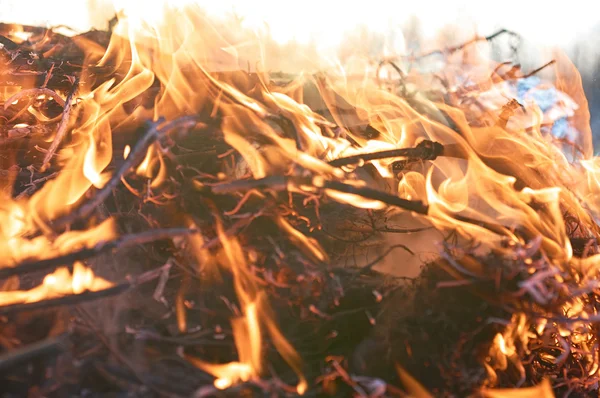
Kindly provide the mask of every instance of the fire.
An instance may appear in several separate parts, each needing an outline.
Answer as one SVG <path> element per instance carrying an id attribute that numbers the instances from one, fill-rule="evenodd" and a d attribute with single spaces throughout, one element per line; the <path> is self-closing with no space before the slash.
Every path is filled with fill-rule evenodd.
<path id="1" fill-rule="evenodd" d="M 518 352 L 518 347 L 527 347 L 529 337 L 528 331 L 527 318 L 522 314 L 518 314 L 512 317 L 510 324 L 503 333 L 497 333 L 494 338 L 490 349 L 489 356 L 486 360 L 485 366 L 490 376 L 491 384 L 495 384 L 497 377 L 496 371 L 505 371 L 511 365 L 515 367 L 521 374 L 523 380 L 525 370 L 520 362 Z"/>
<path id="2" fill-rule="evenodd" d="M 232 319 L 232 327 L 239 360 L 226 364 L 211 364 L 194 357 L 188 356 L 190 361 L 216 377 L 214 384 L 217 389 L 224 389 L 236 383 L 254 380 L 258 380 L 263 370 L 263 335 L 267 333 L 271 337 L 273 345 L 298 375 L 299 381 L 295 390 L 302 395 L 306 390 L 307 384 L 300 370 L 300 358 L 294 349 L 280 332 L 274 320 L 265 295 L 254 280 L 254 276 L 250 273 L 246 259 L 239 242 L 225 235 L 220 222 L 217 222 L 217 228 L 223 247 L 221 265 L 233 274 L 235 287 L 242 311 L 242 316 Z"/>
<path id="3" fill-rule="evenodd" d="M 259 379 L 262 364 L 261 335 L 261 327 L 258 318 L 256 303 L 251 303 L 246 308 L 243 317 L 232 320 L 232 326 L 237 350 L 240 358 L 239 361 L 221 365 L 209 364 L 195 358 L 190 358 L 192 363 L 212 374 L 216 377 L 214 384 L 218 389 L 225 389 L 239 382 L 246 382 L 252 379 Z"/>
<path id="4" fill-rule="evenodd" d="M 444 84 L 442 97 L 427 97 L 422 87 L 437 85 L 417 70 L 400 71 L 400 81 L 393 81 L 394 71 L 379 71 L 370 59 L 348 57 L 345 64 L 337 59 L 331 73 L 301 76 L 297 81 L 278 87 L 268 83 L 268 58 L 278 47 L 240 24 L 211 21 L 195 1 L 160 2 L 155 8 L 126 0 L 114 2 L 120 17 L 107 48 L 89 47 L 82 76 L 64 96 L 63 117 L 70 139 L 56 135 L 58 153 L 46 155 L 61 172 L 36 192 L 20 202 L 7 197 L 1 208 L 3 244 L 7 254 L 1 266 L 14 266 L 27 259 L 44 259 L 44 252 L 62 253 L 75 248 L 90 247 L 117 234 L 112 218 L 82 231 L 54 230 L 53 223 L 77 209 L 86 198 L 102 192 L 112 178 L 113 138 L 122 130 L 136 131 L 143 121 L 176 120 L 185 115 L 202 115 L 217 123 L 226 143 L 243 159 L 235 173 L 255 181 L 277 181 L 265 190 L 294 192 L 307 198 L 321 197 L 371 211 L 391 208 L 414 215 L 442 232 L 456 232 L 463 241 L 477 242 L 479 252 L 508 257 L 515 247 L 523 248 L 530 271 L 518 287 L 535 298 L 536 310 L 562 298 L 543 294 L 547 284 L 568 278 L 582 289 L 581 296 L 595 287 L 590 281 L 598 269 L 600 255 L 577 260 L 570 239 L 567 218 L 577 219 L 580 237 L 598 236 L 600 211 L 600 161 L 592 156 L 589 116 L 576 71 L 566 58 L 556 57 L 556 85 L 563 93 L 552 109 L 545 109 L 525 95 L 522 99 L 516 81 L 488 57 L 491 50 L 487 43 L 474 44 L 448 57 L 450 62 L 436 77 Z M 203 267 L 216 266 L 232 275 L 237 299 L 236 313 L 231 320 L 238 360 L 219 365 L 188 356 L 193 363 L 215 377 L 214 386 L 222 390 L 237 383 L 257 381 L 266 373 L 265 348 L 272 344 L 297 375 L 296 393 L 303 394 L 307 388 L 298 353 L 279 329 L 265 291 L 260 284 L 239 241 L 225 232 L 217 213 L 214 217 L 220 249 L 209 251 L 203 237 L 191 237 L 189 243 Z M 554 344 L 567 352 L 573 344 L 589 353 L 593 338 L 589 320 L 598 315 L 578 296 L 562 303 L 566 316 L 575 319 L 568 328 L 548 319 L 539 329 L 534 316 L 519 312 L 493 339 L 485 365 L 491 380 L 512 365 L 526 377 L 520 354 L 526 352 L 536 329 L 539 335 L 556 328 Z M 41 285 L 30 290 L 0 292 L 0 304 L 6 305 L 104 289 L 113 285 L 77 261 L 71 274 L 64 266 L 46 277 Z M 167 181 L 168 146 L 177 140 L 164 132 L 141 154 L 127 144 L 117 163 L 141 157 L 134 167 L 149 193 Z M 329 263 L 328 256 L 320 244 L 294 227 L 281 215 L 266 214 L 292 244 L 317 264 Z M 560 120 L 572 119 L 576 131 L 566 138 L 579 155 L 568 155 L 546 126 Z M 393 155 L 367 158 L 377 152 L 418 147 L 428 141 L 444 149 L 430 156 Z M 327 118 L 304 103 L 299 87 L 310 82 L 318 93 Z M 176 302 L 179 331 L 186 331 L 186 310 L 181 297 Z M 598 371 L 597 353 L 588 357 L 587 373 Z M 227 174 L 211 187 L 215 192 L 232 182 Z M 483 276 L 473 260 L 467 272 L 473 277 Z M 547 269 L 535 268 L 534 258 L 547 259 Z M 257 58 L 252 77 L 242 71 Z M 98 73 L 108 69 L 112 78 L 101 81 Z M 335 162 L 350 157 L 356 160 L 340 165 Z"/>
<path id="5" fill-rule="evenodd" d="M 42 236 L 31 238 L 26 236 L 34 227 L 36 220 L 27 215 L 22 204 L 6 200 L 4 206 L 6 211 L 0 214 L 3 226 L 0 232 L 1 236 L 0 247 L 4 254 L 0 262 L 0 267 L 12 267 L 27 260 L 43 259 L 67 253 L 85 247 L 90 248 L 99 243 L 113 239 L 117 236 L 115 224 L 113 219 L 108 219 L 103 222 L 84 231 L 72 231 L 66 232 L 56 237 Z"/>
<path id="6" fill-rule="evenodd" d="M 97 153 L 96 149 L 96 145 L 92 136 L 90 140 L 89 146 L 84 159 L 83 172 L 84 175 L 87 179 L 94 187 L 99 188 L 103 187 L 103 179 L 100 173 L 100 171 L 95 168 L 94 163 L 94 159 Z"/>
<path id="7" fill-rule="evenodd" d="M 112 287 L 114 284 L 100 277 L 95 276 L 92 270 L 79 262 L 75 262 L 72 274 L 67 267 L 62 267 L 58 269 L 53 273 L 46 276 L 41 285 L 25 291 L 20 290 L 0 292 L 0 304 L 2 306 L 20 303 L 30 303 L 73 294 L 80 294 L 86 291 L 97 291 L 106 289 Z"/>

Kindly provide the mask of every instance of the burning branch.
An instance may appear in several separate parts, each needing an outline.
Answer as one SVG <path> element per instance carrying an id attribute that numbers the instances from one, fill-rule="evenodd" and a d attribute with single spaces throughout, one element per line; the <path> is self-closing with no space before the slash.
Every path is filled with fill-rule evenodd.
<path id="1" fill-rule="evenodd" d="M 91 200 L 87 201 L 82 205 L 68 214 L 52 222 L 52 225 L 56 230 L 69 225 L 77 220 L 88 216 L 101 204 L 102 204 L 111 193 L 120 183 L 122 178 L 131 170 L 139 166 L 143 161 L 146 156 L 148 150 L 156 141 L 165 136 L 174 129 L 189 126 L 194 126 L 197 122 L 197 117 L 184 117 L 173 121 L 165 123 L 161 121 L 152 124 L 140 140 L 136 144 L 129 155 L 105 185 L 98 191 L 94 195 Z"/>
<path id="2" fill-rule="evenodd" d="M 71 110 L 74 103 L 75 96 L 79 87 L 79 76 L 74 79 L 73 85 L 64 103 L 64 108 L 61 120 L 58 126 L 55 137 L 43 160 L 41 168 L 43 170 L 47 169 L 48 165 L 55 153 L 67 132 L 67 129 L 72 117 Z"/>
<path id="3" fill-rule="evenodd" d="M 140 275 L 131 281 L 125 282 L 115 285 L 95 276 L 89 269 L 85 269 L 83 265 L 74 268 L 71 281 L 65 280 L 65 272 L 68 273 L 67 269 L 60 269 L 53 274 L 47 276 L 44 280 L 44 285 L 51 287 L 60 284 L 68 284 L 69 282 L 73 285 L 72 291 L 87 289 L 80 293 L 70 294 L 54 298 L 29 301 L 29 297 L 38 298 L 38 292 L 36 288 L 26 292 L 1 292 L 0 299 L 3 303 L 2 297 L 7 296 L 7 301 L 25 301 L 7 305 L 0 306 L 0 315 L 4 315 L 21 312 L 52 308 L 60 306 L 73 305 L 122 294 L 129 290 L 159 277 L 164 269 L 171 266 L 168 262 L 167 264 L 157 270 L 153 270 Z M 102 286 L 102 288 L 95 290 L 86 290 L 90 288 L 94 289 L 94 283 Z M 60 285 L 58 290 L 64 290 L 66 286 Z M 84 285 L 80 286 L 80 283 L 87 283 L 91 286 Z M 88 274 L 84 276 L 79 276 L 84 272 Z M 18 300 L 22 297 L 25 300 Z M 86 278 L 83 282 L 81 278 Z M 45 292 L 42 287 L 41 292 Z"/>
<path id="4" fill-rule="evenodd" d="M 440 143 L 424 140 L 415 147 L 413 148 L 405 148 L 360 154 L 350 156 L 336 159 L 329 162 L 331 166 L 339 167 L 367 162 L 380 159 L 404 157 L 410 160 L 434 160 L 444 152 L 444 147 Z"/>
<path id="5" fill-rule="evenodd" d="M 79 261 L 87 260 L 105 253 L 112 251 L 117 252 L 135 246 L 163 240 L 171 239 L 196 233 L 196 230 L 184 228 L 173 228 L 171 229 L 162 229 L 147 231 L 141 233 L 123 236 L 112 241 L 99 243 L 93 247 L 87 247 L 68 253 L 49 258 L 24 262 L 13 267 L 0 268 L 0 279 L 6 278 L 17 275 L 22 275 L 43 270 L 50 270 Z"/>
<path id="6" fill-rule="evenodd" d="M 96 291 L 87 291 L 82 293 L 33 302 L 22 303 L 0 306 L 0 315 L 6 315 L 14 313 L 46 309 L 62 306 L 73 305 L 96 300 L 103 298 L 119 295 L 127 291 L 132 287 L 130 283 L 122 283 L 111 287 Z"/>
<path id="7" fill-rule="evenodd" d="M 520 77 L 523 78 L 527 78 L 532 76 L 538 73 L 548 67 L 552 65 L 556 64 L 556 60 L 552 60 L 522 76 Z"/>
<path id="8" fill-rule="evenodd" d="M 409 200 L 401 198 L 395 195 L 390 194 L 374 189 L 367 187 L 360 187 L 336 181 L 327 181 L 323 184 L 322 188 L 360 196 L 364 198 L 379 201 L 387 205 L 413 212 L 423 215 L 427 215 L 429 211 L 429 207 L 419 200 Z"/>
<path id="9" fill-rule="evenodd" d="M 254 189 L 266 189 L 276 191 L 284 191 L 293 186 L 301 188 L 303 186 L 311 186 L 317 189 L 326 189 L 360 196 L 364 198 L 379 201 L 387 205 L 396 207 L 423 215 L 427 215 L 429 208 L 420 201 L 414 200 L 407 200 L 394 195 L 366 187 L 356 186 L 336 181 L 324 181 L 320 179 L 313 179 L 297 178 L 281 176 L 270 176 L 262 179 L 252 180 L 241 180 L 207 187 L 213 194 L 223 194 L 233 192 L 242 192 Z"/>

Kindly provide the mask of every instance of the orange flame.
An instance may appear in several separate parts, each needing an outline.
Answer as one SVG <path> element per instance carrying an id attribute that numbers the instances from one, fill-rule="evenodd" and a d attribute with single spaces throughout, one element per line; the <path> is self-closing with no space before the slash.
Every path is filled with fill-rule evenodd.
<path id="1" fill-rule="evenodd" d="M 519 360 L 519 354 L 517 348 L 518 344 L 522 349 L 526 349 L 529 336 L 527 332 L 528 328 L 527 319 L 524 314 L 514 314 L 510 323 L 503 333 L 496 334 L 490 348 L 489 356 L 485 364 L 492 381 L 496 381 L 496 370 L 507 370 L 509 362 L 522 372 L 525 372 Z"/>
<path id="2" fill-rule="evenodd" d="M 307 385 L 301 371 L 300 358 L 294 349 L 281 333 L 273 319 L 273 315 L 264 293 L 255 282 L 254 276 L 249 270 L 244 253 L 238 241 L 226 235 L 220 221 L 217 221 L 217 231 L 223 247 L 222 256 L 217 256 L 220 260 L 221 265 L 233 274 L 235 287 L 242 311 L 242 316 L 232 319 L 232 327 L 239 360 L 226 364 L 210 364 L 197 358 L 187 357 L 197 366 L 217 377 L 214 383 L 216 388 L 224 389 L 238 382 L 244 382 L 259 378 L 263 369 L 263 334 L 268 333 L 274 345 L 278 351 L 298 375 L 299 382 L 295 389 L 300 395 L 306 391 Z"/>
<path id="3" fill-rule="evenodd" d="M 41 285 L 26 291 L 17 290 L 15 291 L 4 291 L 0 292 L 0 305 L 8 305 L 20 303 L 29 303 L 74 294 L 79 294 L 88 291 L 97 291 L 106 289 L 114 286 L 114 284 L 100 277 L 95 276 L 92 270 L 79 262 L 75 262 L 72 274 L 66 266 L 58 269 L 53 273 L 46 276 Z"/>
<path id="4" fill-rule="evenodd" d="M 86 247 L 90 248 L 103 241 L 114 239 L 117 235 L 114 220 L 108 219 L 101 223 L 84 231 L 68 231 L 55 238 L 51 238 L 43 235 L 32 238 L 27 238 L 26 233 L 30 231 L 35 221 L 25 215 L 24 207 L 19 204 L 9 200 L 4 203 L 4 211 L 0 211 L 0 218 L 2 225 L 0 232 L 0 249 L 4 254 L 0 261 L 0 267 L 11 267 L 24 261 L 47 258 L 63 254 Z"/>
<path id="5" fill-rule="evenodd" d="M 216 377 L 214 384 L 218 389 L 225 389 L 236 383 L 249 381 L 254 378 L 256 379 L 260 377 L 262 362 L 262 341 L 261 330 L 258 318 L 257 307 L 255 303 L 250 303 L 245 309 L 243 317 L 232 320 L 232 327 L 236 346 L 239 357 L 239 361 L 221 365 L 210 364 L 195 358 L 189 358 L 193 363 L 200 368 L 212 374 Z"/>

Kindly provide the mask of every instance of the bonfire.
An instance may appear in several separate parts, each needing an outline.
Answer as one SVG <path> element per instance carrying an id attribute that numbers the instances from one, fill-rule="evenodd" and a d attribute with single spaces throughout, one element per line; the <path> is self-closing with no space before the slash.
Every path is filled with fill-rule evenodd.
<path id="1" fill-rule="evenodd" d="M 525 70 L 511 60 L 492 60 L 489 49 L 495 39 L 517 36 L 506 30 L 434 52 L 368 61 L 358 76 L 333 67 L 302 74 L 273 73 L 243 61 L 251 34 L 211 20 L 193 2 L 183 7 L 164 7 L 154 20 L 123 10 L 107 30 L 68 35 L 62 29 L 0 24 L 0 128 L 2 187 L 0 231 L 0 388 L 4 396 L 148 396 L 152 397 L 267 396 L 397 397 L 464 396 L 594 396 L 598 394 L 600 255 L 599 251 L 600 161 L 593 157 L 589 112 L 577 70 L 561 52 L 536 69 Z"/>

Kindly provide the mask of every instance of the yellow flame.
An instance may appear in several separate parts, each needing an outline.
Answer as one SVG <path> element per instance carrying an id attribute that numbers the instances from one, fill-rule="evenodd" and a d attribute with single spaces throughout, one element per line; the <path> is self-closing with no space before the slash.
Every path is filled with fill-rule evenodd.
<path id="1" fill-rule="evenodd" d="M 0 305 L 8 305 L 20 303 L 29 303 L 74 294 L 79 294 L 88 291 L 97 291 L 106 289 L 114 286 L 114 284 L 100 277 L 95 276 L 92 270 L 88 268 L 80 262 L 76 262 L 74 266 L 73 273 L 70 273 L 67 267 L 61 267 L 51 274 L 47 275 L 39 286 L 26 291 L 17 290 L 15 291 L 4 291 L 0 292 Z"/>
<path id="2" fill-rule="evenodd" d="M 260 378 L 263 368 L 263 355 L 262 348 L 265 331 L 269 334 L 277 350 L 299 376 L 299 382 L 295 389 L 301 394 L 307 389 L 307 384 L 300 370 L 300 359 L 297 353 L 281 333 L 276 325 L 265 294 L 256 283 L 254 277 L 249 270 L 243 250 L 237 240 L 226 235 L 220 221 L 217 221 L 217 231 L 223 247 L 222 256 L 217 256 L 220 260 L 221 265 L 233 274 L 235 287 L 242 311 L 242 315 L 231 320 L 235 344 L 239 360 L 225 364 L 211 364 L 197 358 L 189 357 L 192 363 L 216 377 L 214 384 L 216 388 L 224 389 L 236 383 Z M 203 255 L 201 250 L 198 254 Z"/>
<path id="3" fill-rule="evenodd" d="M 8 216 L 0 215 L 4 229 L 1 230 L 0 249 L 3 253 L 0 263 L 0 267 L 11 267 L 24 261 L 48 258 L 80 249 L 85 247 L 90 248 L 101 242 L 117 238 L 116 227 L 113 219 L 108 219 L 97 225 L 83 231 L 69 231 L 62 234 L 53 239 L 43 235 L 32 238 L 23 235 L 31 229 L 32 220 L 24 215 L 22 208 L 16 203 L 8 202 L 13 210 Z"/>
<path id="4" fill-rule="evenodd" d="M 84 176 L 89 180 L 91 184 L 97 188 L 101 188 L 103 184 L 102 183 L 103 180 L 100 174 L 100 171 L 95 168 L 94 163 L 96 153 L 95 142 L 92 136 L 90 136 L 90 143 L 84 159 L 83 172 Z"/>
<path id="5" fill-rule="evenodd" d="M 124 149 L 123 157 L 125 160 L 129 156 L 131 149 L 132 148 L 128 145 L 126 145 Z"/>

